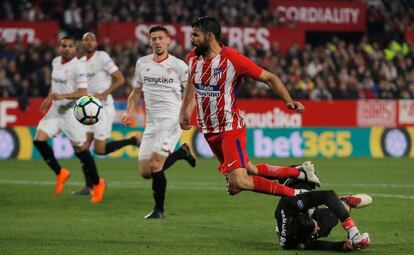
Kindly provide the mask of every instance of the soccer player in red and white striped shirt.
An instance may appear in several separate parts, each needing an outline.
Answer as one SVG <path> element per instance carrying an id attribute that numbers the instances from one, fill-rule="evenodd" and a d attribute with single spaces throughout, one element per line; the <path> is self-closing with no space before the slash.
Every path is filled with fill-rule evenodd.
<path id="1" fill-rule="evenodd" d="M 256 166 L 250 162 L 246 153 L 246 137 L 245 124 L 236 104 L 235 94 L 237 90 L 238 81 L 244 76 L 267 83 L 286 103 L 287 107 L 300 113 L 304 111 L 304 106 L 299 102 L 293 101 L 285 87 L 277 76 L 259 67 L 248 58 L 242 55 L 235 50 L 220 43 L 221 31 L 221 26 L 217 19 L 210 17 L 202 17 L 195 20 L 192 25 L 192 42 L 194 49 L 187 57 L 188 64 L 190 69 L 188 81 L 180 113 L 180 125 L 182 129 L 190 129 L 189 120 L 194 109 L 196 106 L 198 126 L 203 133 L 210 147 L 220 162 L 219 170 L 225 175 L 228 181 L 228 192 L 233 195 L 243 190 L 248 190 L 261 193 L 286 196 L 294 196 L 301 192 L 274 182 L 268 179 L 277 179 L 293 177 L 310 181 L 319 185 L 320 181 L 314 172 L 313 165 L 308 161 L 297 167 L 283 167 L 261 164 Z"/>

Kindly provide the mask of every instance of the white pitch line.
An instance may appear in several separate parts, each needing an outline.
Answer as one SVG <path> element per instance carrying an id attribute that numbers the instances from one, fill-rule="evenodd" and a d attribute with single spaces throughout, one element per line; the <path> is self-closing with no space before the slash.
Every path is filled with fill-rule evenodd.
<path id="1" fill-rule="evenodd" d="M 352 187 L 389 188 L 414 188 L 414 184 L 396 184 L 388 183 L 390 184 L 378 183 L 379 184 L 371 183 L 323 183 L 323 186 L 328 187 Z M 176 186 L 192 188 L 207 187 L 213 187 L 211 186 L 219 187 L 223 187 L 214 182 L 176 182 L 171 183 L 171 185 Z M 9 184 L 46 185 L 53 185 L 56 183 L 53 181 L 43 181 L 21 180 L 0 180 L 0 184 Z M 120 187 L 129 186 L 135 187 L 137 185 L 142 186 L 149 185 L 147 181 L 141 181 L 108 181 L 111 185 Z M 70 181 L 67 185 L 83 185 L 83 183 L 78 181 Z M 223 180 L 223 186 L 225 185 Z"/>
<path id="2" fill-rule="evenodd" d="M 197 182 L 198 183 L 190 182 L 185 183 L 177 182 L 167 184 L 169 189 L 181 189 L 204 190 L 225 190 L 225 185 L 217 185 L 217 183 Z M 109 181 L 107 183 L 109 188 L 128 188 L 132 189 L 145 188 L 149 188 L 151 184 L 150 182 L 130 181 Z M 43 181 L 21 180 L 0 180 L 0 184 L 13 185 L 24 185 L 47 186 L 54 186 L 56 182 L 52 181 Z M 414 200 L 414 196 L 412 195 L 395 194 L 377 193 L 368 193 L 370 196 L 378 197 L 400 199 Z M 399 184 L 358 184 L 358 186 L 365 186 L 386 188 L 390 187 L 386 185 L 393 185 L 393 187 L 398 187 Z M 75 181 L 71 181 L 66 184 L 68 186 L 80 186 L 84 185 L 84 182 Z M 328 185 L 337 186 L 356 186 L 353 184 L 348 185 L 344 184 L 332 184 L 332 183 Z M 403 188 L 407 185 L 401 184 Z"/>
<path id="3" fill-rule="evenodd" d="M 200 183 L 191 183 L 193 184 L 185 183 L 169 183 L 167 188 L 180 189 L 187 189 L 206 190 L 204 189 L 211 190 L 221 190 L 225 189 L 225 184 L 219 186 L 214 184 L 202 183 L 205 185 L 197 185 Z M 107 181 L 107 186 L 112 188 L 151 188 L 151 182 L 127 181 Z M 0 184 L 20 185 L 24 185 L 47 186 L 54 186 L 56 182 L 52 181 L 42 181 L 20 180 L 0 180 Z M 86 184 L 84 182 L 74 181 L 70 181 L 65 184 L 65 186 L 82 186 Z"/>
<path id="4" fill-rule="evenodd" d="M 406 199 L 410 200 L 414 200 L 414 196 L 410 195 L 391 194 L 374 193 L 369 193 L 369 195 L 371 195 L 375 197 L 391 198 Z"/>
<path id="5" fill-rule="evenodd" d="M 396 184 L 388 183 L 390 184 L 382 183 L 377 183 L 379 184 L 373 183 L 323 183 L 324 185 L 335 186 L 355 187 L 365 187 L 384 188 L 414 188 L 414 184 Z"/>

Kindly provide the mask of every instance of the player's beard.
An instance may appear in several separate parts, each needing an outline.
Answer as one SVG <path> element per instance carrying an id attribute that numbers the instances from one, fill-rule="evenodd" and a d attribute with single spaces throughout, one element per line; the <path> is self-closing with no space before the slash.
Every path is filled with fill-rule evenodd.
<path id="1" fill-rule="evenodd" d="M 204 43 L 200 43 L 200 45 L 196 46 L 194 50 L 195 50 L 195 54 L 198 56 L 204 56 L 207 52 L 209 50 L 209 46 L 207 42 L 202 42 Z"/>
<path id="2" fill-rule="evenodd" d="M 156 52 L 158 51 L 154 51 L 154 53 L 158 56 L 162 56 L 165 52 L 165 50 L 160 51 Z"/>
<path id="3" fill-rule="evenodd" d="M 87 55 L 89 55 L 95 51 L 93 50 L 86 49 L 85 51 Z"/>
<path id="4" fill-rule="evenodd" d="M 87 44 L 84 48 L 84 51 L 88 54 L 90 54 L 96 51 L 97 47 L 91 44 Z"/>
<path id="5" fill-rule="evenodd" d="M 76 52 L 75 54 L 71 53 L 62 53 L 62 57 L 65 62 L 70 60 L 74 58 L 76 56 Z"/>

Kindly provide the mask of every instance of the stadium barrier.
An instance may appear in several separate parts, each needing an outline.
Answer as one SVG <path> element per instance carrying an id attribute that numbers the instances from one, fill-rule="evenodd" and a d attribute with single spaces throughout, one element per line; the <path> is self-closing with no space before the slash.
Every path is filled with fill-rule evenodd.
<path id="1" fill-rule="evenodd" d="M 370 127 L 374 126 L 389 127 L 397 127 L 414 126 L 414 100 L 331 100 L 321 101 L 303 100 L 306 110 L 304 114 L 299 114 L 286 109 L 286 107 L 282 101 L 274 100 L 238 100 L 237 104 L 245 118 L 246 125 L 251 128 L 290 128 L 313 127 Z M 21 109 L 17 99 L 0 99 L 0 127 L 29 126 L 36 126 L 39 121 L 43 116 L 38 110 L 43 99 L 33 98 L 29 100 L 27 109 Z M 132 120 L 133 127 L 141 127 L 145 126 L 145 120 L 144 105 L 141 101 Z M 116 116 L 115 123 L 121 123 L 121 116 L 126 110 L 127 105 L 126 100 L 115 100 Z M 195 124 L 195 117 L 193 116 L 192 123 Z"/>
<path id="2" fill-rule="evenodd" d="M 287 110 L 283 102 L 275 100 L 239 100 L 238 103 L 247 125 L 248 154 L 252 157 L 381 157 L 389 156 L 394 157 L 414 157 L 413 147 L 414 137 L 414 100 L 356 100 L 324 101 L 303 101 L 306 108 L 304 115 Z M 26 109 L 20 109 L 18 99 L 0 99 L 0 159 L 14 158 L 21 159 L 36 159 L 41 157 L 37 151 L 33 149 L 32 142 L 37 124 L 42 117 L 38 110 L 42 99 L 30 99 Z M 132 128 L 120 125 L 120 118 L 126 109 L 126 100 L 117 100 L 115 104 L 116 110 L 116 119 L 111 139 L 122 139 L 143 131 L 145 124 L 144 106 L 142 102 L 136 109 L 136 113 L 132 120 Z M 194 129 L 183 133 L 181 141 L 190 144 L 199 157 L 212 157 L 212 154 L 201 134 Z M 73 150 L 67 138 L 62 135 L 52 139 L 51 144 L 58 158 L 73 158 Z M 110 158 L 136 158 L 138 154 L 138 148 L 126 147 L 108 156 Z M 195 124 L 194 115 L 191 123 Z"/>
<path id="3" fill-rule="evenodd" d="M 60 30 L 58 22 L 54 21 L 27 21 L 11 20 L 13 21 L 2 20 L 0 23 L 0 37 L 4 43 L 9 44 L 13 44 L 16 42 L 22 42 L 24 46 L 28 47 L 32 44 L 47 44 L 56 45 L 58 41 L 59 33 Z"/>
<path id="4" fill-rule="evenodd" d="M 0 159 L 16 158 L 21 160 L 40 159 L 41 157 L 39 153 L 33 145 L 32 141 L 35 135 L 36 129 L 35 127 L 17 126 L 12 128 L 0 128 Z M 49 142 L 57 158 L 62 159 L 74 158 L 75 157 L 73 148 L 68 138 L 62 134 L 59 135 L 49 140 Z M 144 128 L 139 128 L 115 127 L 112 132 L 111 137 L 113 139 L 121 139 L 133 136 L 134 135 L 140 136 Z M 127 146 L 108 155 L 108 158 L 136 158 L 138 155 L 138 149 L 134 146 Z"/>
<path id="5" fill-rule="evenodd" d="M 337 157 L 341 158 L 352 157 L 367 157 L 380 158 L 388 156 L 395 157 L 414 157 L 414 127 L 396 128 L 373 127 L 373 128 L 290 128 L 283 129 L 273 128 L 247 128 L 247 152 L 250 157 L 268 158 L 273 157 Z M 23 160 L 40 159 L 38 151 L 33 147 L 32 142 L 35 132 L 35 127 L 23 127 L 18 126 L 11 128 L 0 128 L 0 159 L 14 158 Z M 188 143 L 198 157 L 208 158 L 214 157 L 203 136 L 195 127 L 190 130 L 184 132 L 179 143 Z M 63 134 L 49 140 L 57 158 L 74 158 L 74 152 L 69 140 Z M 144 128 L 134 128 L 115 126 L 112 132 L 112 139 L 120 139 L 142 134 Z M 133 146 L 127 146 L 109 155 L 108 158 L 124 159 L 129 158 L 137 158 L 139 149 Z"/>
<path id="6" fill-rule="evenodd" d="M 282 53 L 286 53 L 291 46 L 295 44 L 302 49 L 305 47 L 305 30 L 297 28 L 286 28 L 259 26 L 222 26 L 222 36 L 226 41 L 228 46 L 241 50 L 248 46 L 257 46 L 268 51 L 271 48 L 272 44 L 277 43 L 279 49 Z M 98 37 L 101 43 L 119 44 L 124 45 L 132 43 L 149 44 L 148 30 L 154 25 L 159 23 L 112 22 L 98 24 Z M 171 39 L 171 47 L 174 47 L 178 44 L 182 45 L 187 51 L 192 48 L 191 41 L 191 34 L 192 30 L 191 25 L 184 25 L 176 23 L 162 23 L 168 29 Z M 282 34 L 285 36 L 280 36 Z"/>
<path id="7" fill-rule="evenodd" d="M 367 6 L 365 2 L 349 1 L 338 1 L 333 0 L 327 1 L 286 0 L 270 0 L 268 9 L 276 18 L 277 16 L 281 26 L 287 26 L 290 24 L 295 23 L 297 27 L 309 31 L 348 31 L 365 31 L 366 27 L 366 12 Z"/>

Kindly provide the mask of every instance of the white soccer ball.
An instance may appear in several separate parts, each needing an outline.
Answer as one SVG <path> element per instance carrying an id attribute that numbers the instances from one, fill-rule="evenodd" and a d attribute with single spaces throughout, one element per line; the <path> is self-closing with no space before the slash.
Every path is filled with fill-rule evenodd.
<path id="1" fill-rule="evenodd" d="M 100 100 L 93 96 L 84 96 L 80 98 L 79 98 L 76 103 L 74 107 L 74 114 L 76 119 L 81 123 L 85 125 L 92 125 L 96 123 L 100 120 L 101 115 L 103 106 Z"/>

